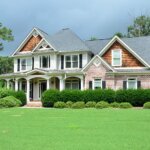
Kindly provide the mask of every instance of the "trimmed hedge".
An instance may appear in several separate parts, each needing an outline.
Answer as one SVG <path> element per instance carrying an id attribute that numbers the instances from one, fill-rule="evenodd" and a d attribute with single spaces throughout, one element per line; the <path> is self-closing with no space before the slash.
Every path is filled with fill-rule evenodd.
<path id="1" fill-rule="evenodd" d="M 143 108 L 146 109 L 150 109 L 150 102 L 146 102 L 145 104 L 144 102 Z"/>
<path id="2" fill-rule="evenodd" d="M 90 101 L 86 103 L 85 106 L 86 108 L 90 108 L 95 107 L 96 103 L 97 102 L 91 101 Z"/>
<path id="3" fill-rule="evenodd" d="M 120 104 L 120 108 L 128 109 L 126 108 L 132 108 L 132 105 L 128 102 L 123 102 L 121 103 Z"/>
<path id="4" fill-rule="evenodd" d="M 0 99 L 0 108 L 5 108 L 14 107 L 18 107 L 22 105 L 21 101 L 16 98 L 13 96 L 7 96 L 5 97 Z"/>
<path id="5" fill-rule="evenodd" d="M 98 102 L 95 106 L 95 108 L 100 109 L 106 108 L 110 107 L 109 103 L 104 101 L 102 101 Z"/>
<path id="6" fill-rule="evenodd" d="M 71 108 L 77 109 L 81 109 L 85 107 L 85 103 L 80 101 L 78 102 L 73 103 L 72 107 Z"/>
<path id="7" fill-rule="evenodd" d="M 119 108 L 120 107 L 120 103 L 114 102 L 112 103 L 110 103 L 110 107 L 115 108 Z"/>
<path id="8" fill-rule="evenodd" d="M 87 90 L 83 91 L 79 90 L 65 90 L 61 91 L 55 90 L 49 90 L 44 92 L 42 96 L 42 102 L 44 107 L 53 107 L 54 103 L 60 101 L 65 102 L 72 101 L 73 103 L 78 101 L 82 101 L 86 103 L 90 101 L 98 102 L 103 100 L 109 103 L 118 102 L 116 103 L 127 102 L 133 105 L 134 106 L 143 106 L 144 103 L 150 101 L 150 89 L 140 89 L 134 90 L 136 89 L 123 90 L 119 90 L 115 91 L 111 89 L 98 89 L 96 90 Z M 2 93 L 3 95 L 6 93 Z M 0 94 L 1 96 L 1 92 Z"/>
<path id="9" fill-rule="evenodd" d="M 60 102 L 55 102 L 54 104 L 54 108 L 65 108 L 66 107 L 66 103 L 64 102 L 58 101 Z"/>
<path id="10" fill-rule="evenodd" d="M 26 103 L 26 94 L 22 91 L 15 91 L 10 89 L 0 88 L 0 99 L 8 96 L 13 96 L 21 101 L 21 106 L 25 105 Z"/>

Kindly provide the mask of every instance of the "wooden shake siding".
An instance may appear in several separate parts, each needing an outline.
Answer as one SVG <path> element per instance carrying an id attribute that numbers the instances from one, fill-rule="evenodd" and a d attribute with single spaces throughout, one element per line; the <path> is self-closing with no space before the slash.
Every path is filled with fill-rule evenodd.
<path id="1" fill-rule="evenodd" d="M 121 43 L 116 42 L 107 50 L 107 52 L 102 55 L 104 56 L 102 56 L 104 60 L 106 60 L 111 66 L 112 62 L 112 50 L 115 49 L 121 49 L 122 51 L 122 67 L 143 67 L 144 65 L 127 50 L 120 44 Z"/>
<path id="2" fill-rule="evenodd" d="M 24 46 L 21 50 L 21 52 L 26 51 L 32 51 L 41 40 L 43 38 L 39 35 L 36 37 L 32 36 Z"/>

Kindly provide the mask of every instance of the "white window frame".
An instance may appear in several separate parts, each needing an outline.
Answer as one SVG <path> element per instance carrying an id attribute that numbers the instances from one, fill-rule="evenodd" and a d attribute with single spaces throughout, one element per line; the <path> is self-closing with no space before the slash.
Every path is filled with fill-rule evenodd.
<path id="1" fill-rule="evenodd" d="M 39 56 L 39 63 L 40 67 L 39 68 L 45 69 L 49 69 L 51 66 L 51 56 L 49 55 L 43 55 Z M 43 67 L 43 60 L 42 62 L 43 57 L 48 57 L 48 67 Z M 49 61 L 49 59 L 50 59 L 50 60 Z M 41 60 L 41 61 L 40 62 L 40 60 Z"/>
<path id="2" fill-rule="evenodd" d="M 70 54 L 71 55 L 68 54 L 66 55 L 64 55 L 64 68 L 67 69 L 79 69 L 79 54 Z M 73 67 L 73 59 L 72 59 L 74 55 L 76 55 L 78 58 L 78 66 L 77 67 Z M 66 57 L 69 56 L 71 57 L 71 67 L 69 68 L 66 67 Z"/>
<path id="3" fill-rule="evenodd" d="M 129 77 L 131 78 L 127 78 L 127 85 L 127 89 L 131 89 L 133 88 L 129 88 L 129 84 L 128 81 L 131 79 L 135 79 L 136 85 L 136 87 L 132 89 L 137 89 L 138 88 L 137 85 L 137 78 L 133 77 Z"/>
<path id="4" fill-rule="evenodd" d="M 74 90 L 72 85 L 74 84 L 72 83 L 78 83 L 78 89 L 77 87 L 78 91 L 80 89 L 79 85 L 80 81 L 80 79 L 69 79 L 65 81 L 65 89 L 68 89 L 66 87 L 66 83 L 69 83 L 71 86 L 70 90 Z M 76 81 L 75 82 L 75 80 L 76 80 Z"/>
<path id="5" fill-rule="evenodd" d="M 113 49 L 112 52 L 112 66 L 122 66 L 122 50 L 120 49 Z M 120 63 L 118 65 L 114 64 L 114 51 L 119 51 L 120 53 Z"/>
<path id="6" fill-rule="evenodd" d="M 26 71 L 27 69 L 27 59 L 25 58 L 21 58 L 20 61 L 20 70 L 22 71 Z M 22 69 L 22 61 L 25 60 L 25 69 Z"/>
<path id="7" fill-rule="evenodd" d="M 93 90 L 95 90 L 95 80 L 97 79 L 101 80 L 101 90 L 103 88 L 102 85 L 102 79 L 100 78 L 94 78 L 92 82 L 93 82 L 92 87 Z"/>

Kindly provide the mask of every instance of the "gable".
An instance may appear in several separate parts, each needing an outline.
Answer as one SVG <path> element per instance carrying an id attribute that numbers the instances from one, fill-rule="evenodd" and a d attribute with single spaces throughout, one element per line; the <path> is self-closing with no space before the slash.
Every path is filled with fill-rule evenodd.
<path id="1" fill-rule="evenodd" d="M 112 63 L 112 50 L 115 49 L 121 49 L 122 51 L 122 66 L 120 67 L 144 67 L 144 65 L 134 56 L 125 48 L 117 41 L 115 41 L 107 51 L 101 56 L 107 63 L 111 65 Z"/>
<path id="2" fill-rule="evenodd" d="M 38 45 L 42 38 L 40 35 L 34 36 L 33 34 L 23 47 L 20 51 L 20 52 L 31 51 Z"/>
<path id="3" fill-rule="evenodd" d="M 35 47 L 33 51 L 36 51 L 34 52 L 38 51 L 42 51 L 49 50 L 54 51 L 54 50 L 48 42 L 47 43 L 44 39 L 42 40 L 41 40 L 39 44 Z"/>

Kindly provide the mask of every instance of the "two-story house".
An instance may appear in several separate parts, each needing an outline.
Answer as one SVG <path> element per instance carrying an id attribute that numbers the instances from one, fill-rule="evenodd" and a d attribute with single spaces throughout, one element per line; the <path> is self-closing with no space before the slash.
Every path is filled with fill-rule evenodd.
<path id="1" fill-rule="evenodd" d="M 14 58 L 14 73 L 8 74 L 0 75 L 0 79 L 5 80 L 7 88 L 13 88 L 17 91 L 18 90 L 24 90 L 27 94 L 27 102 L 35 100 L 41 100 L 41 93 L 47 89 L 56 89 L 60 90 L 67 89 L 79 89 L 83 90 L 86 89 L 107 88 L 111 88 L 115 90 L 122 88 L 126 89 L 131 88 L 150 88 L 150 58 L 149 54 L 150 44 L 150 37 L 129 38 L 125 38 L 121 39 L 116 36 L 111 39 L 107 40 L 84 41 L 79 38 L 76 34 L 69 29 L 63 29 L 57 33 L 53 35 L 49 35 L 38 28 L 34 28 L 11 56 Z"/>

